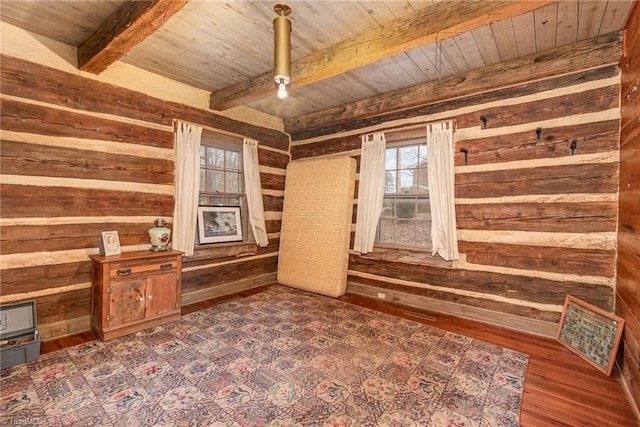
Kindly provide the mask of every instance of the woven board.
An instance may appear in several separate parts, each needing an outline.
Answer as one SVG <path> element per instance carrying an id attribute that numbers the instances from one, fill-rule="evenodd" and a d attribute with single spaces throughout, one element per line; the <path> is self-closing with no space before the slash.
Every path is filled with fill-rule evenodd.
<path id="1" fill-rule="evenodd" d="M 304 290 L 333 297 L 344 295 L 346 287 L 356 168 L 356 160 L 347 156 L 341 158 L 301 160 L 289 162 L 287 169 L 277 275 L 279 283 Z"/>

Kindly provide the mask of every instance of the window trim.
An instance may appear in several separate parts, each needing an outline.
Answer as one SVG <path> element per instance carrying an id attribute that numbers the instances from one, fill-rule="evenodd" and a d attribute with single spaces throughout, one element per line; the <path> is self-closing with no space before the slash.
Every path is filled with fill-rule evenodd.
<path id="1" fill-rule="evenodd" d="M 378 228 L 376 232 L 376 238 L 374 242 L 374 251 L 378 248 L 382 249 L 387 248 L 399 250 L 406 250 L 416 252 L 430 252 L 431 248 L 427 246 L 418 246 L 414 244 L 407 245 L 403 245 L 397 242 L 384 242 L 379 240 L 378 238 L 380 231 L 380 223 L 383 219 L 382 214 L 378 222 Z M 427 144 L 426 130 L 423 136 L 412 135 L 406 138 L 395 140 L 386 144 L 385 151 L 388 149 L 398 148 L 408 146 L 418 146 Z M 397 187 L 395 193 L 384 193 L 383 197 L 383 201 L 386 199 L 396 199 L 404 194 L 397 192 L 398 188 Z M 408 194 L 406 196 L 418 198 L 420 196 L 426 196 L 427 200 L 429 200 L 429 194 L 428 193 L 421 194 L 416 192 Z M 385 165 L 385 173 L 387 172 L 386 163 Z M 403 170 L 396 168 L 395 170 L 396 171 Z M 419 221 L 416 217 L 413 221 Z M 431 220 L 429 220 L 429 224 L 431 224 Z M 396 215 L 395 219 L 398 219 Z"/>
<path id="2" fill-rule="evenodd" d="M 358 252 L 351 253 L 366 259 L 400 262 L 408 264 L 421 265 L 425 265 L 443 268 L 455 268 L 455 261 L 444 260 L 439 254 L 432 255 L 430 249 L 414 247 L 409 247 L 390 245 L 374 245 L 374 250 L 366 254 L 361 254 Z"/>
<path id="3" fill-rule="evenodd" d="M 226 151 L 235 151 L 239 152 L 239 163 L 240 185 L 243 192 L 237 193 L 223 193 L 219 192 L 213 193 L 198 191 L 198 206 L 229 206 L 228 204 L 222 205 L 200 205 L 200 198 L 204 196 L 214 196 L 218 195 L 225 198 L 232 197 L 240 197 L 242 201 L 240 207 L 243 235 L 243 240 L 234 242 L 204 243 L 197 242 L 197 229 L 196 236 L 195 248 L 202 249 L 209 248 L 213 246 L 217 247 L 222 245 L 227 246 L 255 244 L 255 239 L 251 230 L 248 219 L 248 213 L 247 198 L 245 189 L 243 149 L 244 139 L 243 137 L 205 128 L 201 137 L 201 146 L 216 148 L 222 149 Z M 202 165 L 198 168 L 202 172 Z"/>

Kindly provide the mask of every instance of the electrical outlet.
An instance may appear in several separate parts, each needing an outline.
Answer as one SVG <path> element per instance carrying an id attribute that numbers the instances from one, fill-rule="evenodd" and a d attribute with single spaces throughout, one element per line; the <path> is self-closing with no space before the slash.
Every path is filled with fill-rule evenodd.
<path id="1" fill-rule="evenodd" d="M 377 295 L 379 299 L 385 299 L 386 297 L 387 296 L 383 293 L 378 293 Z"/>
<path id="2" fill-rule="evenodd" d="M 56 328 L 51 331 L 52 336 L 55 336 L 67 334 L 67 332 L 68 332 L 66 327 L 59 327 L 57 328 Z"/>

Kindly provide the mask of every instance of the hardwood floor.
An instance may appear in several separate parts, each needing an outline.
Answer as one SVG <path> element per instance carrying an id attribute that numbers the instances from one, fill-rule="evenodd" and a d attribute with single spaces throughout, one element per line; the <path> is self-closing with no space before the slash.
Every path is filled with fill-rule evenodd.
<path id="1" fill-rule="evenodd" d="M 529 354 L 529 362 L 525 383 L 521 415 L 521 426 L 526 427 L 551 426 L 556 427 L 568 426 L 575 427 L 610 427 L 640 426 L 626 398 L 616 373 L 611 378 L 605 375 L 573 354 L 554 340 L 516 332 L 464 319 L 355 295 L 348 294 L 338 299 L 350 303 L 413 320 Z M 88 332 L 43 343 L 41 352 L 45 353 L 95 339 L 92 333 Z M 232 298 L 239 298 L 261 292 L 264 288 L 257 288 L 228 296 L 217 298 L 183 307 L 182 314 L 200 310 Z M 410 314 L 414 313 L 434 317 L 435 321 Z"/>

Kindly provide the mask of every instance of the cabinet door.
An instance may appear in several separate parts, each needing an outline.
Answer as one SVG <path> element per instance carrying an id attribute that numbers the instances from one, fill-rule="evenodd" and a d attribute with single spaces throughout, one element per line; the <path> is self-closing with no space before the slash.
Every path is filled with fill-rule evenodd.
<path id="1" fill-rule="evenodd" d="M 145 315 L 145 279 L 137 279 L 139 280 L 119 281 L 112 281 L 108 290 L 109 304 L 109 315 L 106 320 L 106 324 L 111 327 L 129 323 L 144 319 Z"/>
<path id="2" fill-rule="evenodd" d="M 150 317 L 163 314 L 180 308 L 177 305 L 177 277 L 174 272 L 169 274 L 158 275 L 146 277 L 146 316 Z"/>

